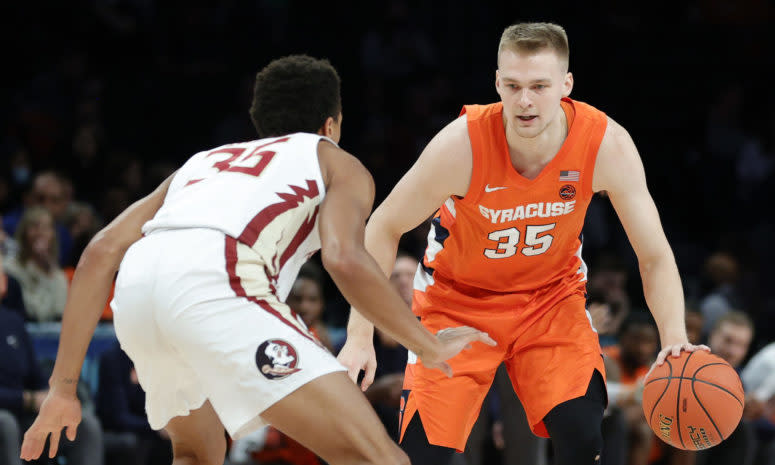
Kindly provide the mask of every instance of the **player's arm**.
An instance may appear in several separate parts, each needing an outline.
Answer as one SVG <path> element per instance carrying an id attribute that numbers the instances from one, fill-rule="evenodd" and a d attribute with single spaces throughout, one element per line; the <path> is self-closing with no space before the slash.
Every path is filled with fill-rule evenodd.
<path id="1" fill-rule="evenodd" d="M 400 238 L 406 232 L 415 228 L 430 216 L 452 195 L 465 196 L 470 182 L 472 167 L 472 151 L 467 129 L 467 118 L 462 116 L 449 124 L 431 140 L 415 163 L 371 216 L 365 230 L 365 248 L 374 258 L 387 277 L 392 272 Z M 359 312 L 360 307 L 356 305 L 350 311 L 347 342 L 338 359 L 351 369 L 351 377 L 356 378 L 361 367 L 367 371 L 361 388 L 365 390 L 372 381 L 375 369 L 372 346 L 373 326 Z"/>
<path id="2" fill-rule="evenodd" d="M 662 349 L 656 363 L 661 364 L 669 351 L 676 357 L 682 350 L 693 351 L 697 347 L 688 343 L 685 327 L 684 312 L 685 305 L 681 281 L 672 251 L 662 228 L 658 212 L 647 187 L 644 168 L 636 147 L 627 131 L 610 118 L 607 130 L 598 153 L 593 182 L 593 191 L 606 191 L 637 256 L 647 304 L 658 326 Z"/>
<path id="3" fill-rule="evenodd" d="M 326 196 L 321 206 L 319 223 L 323 264 L 347 300 L 353 305 L 362 309 L 364 316 L 406 347 L 418 354 L 426 365 L 450 370 L 443 361 L 455 354 L 471 341 L 479 340 L 494 344 L 484 333 L 468 328 L 467 336 L 453 336 L 461 341 L 466 338 L 471 340 L 456 349 L 427 331 L 419 322 L 389 282 L 383 271 L 364 247 L 364 225 L 369 215 L 374 197 L 374 185 L 370 174 L 355 158 L 328 142 L 321 142 L 318 149 L 327 187 Z"/>
<path id="4" fill-rule="evenodd" d="M 152 193 L 131 205 L 107 226 L 95 235 L 84 251 L 77 266 L 69 292 L 64 312 L 56 362 L 49 382 L 50 390 L 34 423 L 25 434 L 21 457 L 28 460 L 39 457 L 47 437 L 51 433 L 50 458 L 56 454 L 60 433 L 63 427 L 67 427 L 67 437 L 74 441 L 77 426 L 80 421 L 80 405 L 76 396 L 76 389 L 86 351 L 109 294 L 113 279 L 126 250 L 142 237 L 141 228 L 144 223 L 152 218 L 161 206 L 174 174 L 166 180 Z"/>

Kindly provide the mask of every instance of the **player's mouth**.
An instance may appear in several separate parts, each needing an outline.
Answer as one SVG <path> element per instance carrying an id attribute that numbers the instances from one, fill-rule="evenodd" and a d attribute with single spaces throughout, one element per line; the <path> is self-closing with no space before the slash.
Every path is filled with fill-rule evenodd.
<path id="1" fill-rule="evenodd" d="M 536 119 L 537 117 L 537 115 L 520 115 L 522 116 L 517 116 L 517 117 L 521 122 L 526 123 L 530 123 Z"/>

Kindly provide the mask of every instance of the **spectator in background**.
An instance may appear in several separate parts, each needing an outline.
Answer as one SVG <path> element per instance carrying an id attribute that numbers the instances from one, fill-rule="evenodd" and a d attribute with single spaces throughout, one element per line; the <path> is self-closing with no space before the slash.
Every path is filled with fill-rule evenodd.
<path id="1" fill-rule="evenodd" d="M 631 304 L 627 291 L 628 273 L 626 265 L 620 258 L 614 255 L 604 254 L 596 262 L 589 275 L 587 287 L 587 292 L 601 294 L 603 302 L 607 305 L 607 311 L 602 311 L 601 307 L 594 309 L 601 318 L 600 322 L 605 330 L 601 334 L 600 342 L 602 347 L 614 344 L 619 327 L 630 311 Z M 590 314 L 594 310 L 590 308 Z"/>
<path id="2" fill-rule="evenodd" d="M 685 311 L 686 329 L 689 342 L 693 344 L 701 344 L 704 340 L 703 336 L 704 318 L 701 312 L 697 309 L 693 307 L 687 307 Z"/>
<path id="3" fill-rule="evenodd" d="M 4 259 L 2 254 L 0 254 L 0 307 L 4 307 L 9 310 L 19 313 L 23 318 L 26 312 L 22 295 L 21 287 L 17 280 L 7 274 L 4 267 L 3 261 Z"/>
<path id="4" fill-rule="evenodd" d="M 734 368 L 739 371 L 753 339 L 754 331 L 753 322 L 745 313 L 730 311 L 717 319 L 708 337 L 708 344 L 712 352 L 726 361 Z M 756 446 L 755 432 L 749 418 L 744 418 L 732 434 L 717 446 L 697 453 L 697 465 L 749 465 L 753 463 Z M 752 398 L 748 388 L 744 385 L 745 392 L 746 414 L 750 417 Z"/>
<path id="5" fill-rule="evenodd" d="M 775 342 L 767 345 L 753 356 L 750 361 L 742 371 L 741 376 L 743 384 L 746 390 L 746 409 L 743 417 L 752 422 L 759 444 L 755 465 L 775 465 Z"/>
<path id="6" fill-rule="evenodd" d="M 68 230 L 62 223 L 68 204 L 66 186 L 58 175 L 52 172 L 44 172 L 35 176 L 30 189 L 25 196 L 23 205 L 4 217 L 3 222 L 3 228 L 9 235 L 14 235 L 27 209 L 38 206 L 46 209 L 52 216 L 54 221 L 53 225 L 59 245 L 57 259 L 60 264 L 70 255 L 72 247 L 72 238 Z"/>
<path id="7" fill-rule="evenodd" d="M 721 252 L 716 252 L 707 259 L 704 266 L 704 273 L 710 281 L 712 287 L 711 291 L 702 298 L 699 305 L 704 319 L 704 334 L 709 334 L 711 329 L 715 327 L 717 320 L 723 315 L 735 308 L 740 308 L 740 302 L 736 286 L 739 276 L 739 267 L 737 259 L 729 253 Z"/>
<path id="8" fill-rule="evenodd" d="M 642 390 L 645 377 L 656 356 L 659 345 L 659 337 L 656 324 L 648 313 L 638 311 L 629 314 L 620 327 L 618 337 L 619 341 L 617 345 L 607 347 L 603 352 L 610 361 L 606 366 L 608 386 L 609 406 L 615 406 L 623 413 L 628 429 L 629 456 L 627 463 L 631 465 L 645 465 L 660 456 L 659 448 L 653 448 L 654 435 L 642 412 Z"/>
<path id="9" fill-rule="evenodd" d="M 286 300 L 289 307 L 301 317 L 305 324 L 311 331 L 329 351 L 333 352 L 336 344 L 343 341 L 332 341 L 328 329 L 323 321 L 324 307 L 324 299 L 322 283 L 322 272 L 318 266 L 312 262 L 306 262 L 301 268 Z"/>
<path id="10" fill-rule="evenodd" d="M 2 215 L 0 215 L 0 256 L 5 256 L 3 257 L 9 258 L 16 255 L 18 251 L 18 247 L 15 241 L 12 237 L 8 235 L 2 227 L 3 221 Z"/>
<path id="11" fill-rule="evenodd" d="M 617 343 L 616 333 L 621 320 L 617 321 L 612 310 L 612 306 L 607 300 L 602 290 L 598 289 L 590 289 L 587 293 L 587 309 L 593 326 L 596 330 L 600 339 L 600 343 L 602 348 L 614 345 Z"/>
<path id="12" fill-rule="evenodd" d="M 57 259 L 58 246 L 54 228 L 54 219 L 49 211 L 41 207 L 33 207 L 25 210 L 16 232 L 16 238 L 19 245 L 19 254 L 6 263 L 6 272 L 17 279 L 21 285 L 27 319 L 35 321 L 49 321 L 61 319 L 67 296 L 67 281 Z"/>
<path id="13" fill-rule="evenodd" d="M 21 432 L 30 426 L 39 410 L 47 391 L 46 378 L 38 364 L 30 338 L 25 328 L 23 319 L 18 315 L 0 307 L 0 441 L 0 463 L 7 465 L 21 464 L 20 458 Z M 95 416 L 84 410 L 75 441 L 63 440 L 60 445 L 61 453 L 67 460 L 67 465 L 99 465 L 103 464 L 102 435 L 100 425 Z"/>
<path id="14" fill-rule="evenodd" d="M 404 373 L 407 357 L 407 350 L 383 331 L 375 328 L 374 343 L 377 365 L 374 382 L 365 393 L 388 432 L 394 440 L 398 440 L 399 418 L 399 406 L 403 387 Z M 413 287 L 414 276 L 419 263 L 415 257 L 403 251 L 399 251 L 389 280 L 409 307 L 412 305 Z"/>
<path id="15" fill-rule="evenodd" d="M 99 365 L 99 383 L 96 401 L 97 412 L 104 429 L 106 461 L 112 465 L 166 465 L 172 461 L 171 446 L 168 436 L 164 430 L 155 431 L 150 428 L 145 412 L 145 393 L 140 386 L 133 363 L 117 344 L 101 354 Z"/>

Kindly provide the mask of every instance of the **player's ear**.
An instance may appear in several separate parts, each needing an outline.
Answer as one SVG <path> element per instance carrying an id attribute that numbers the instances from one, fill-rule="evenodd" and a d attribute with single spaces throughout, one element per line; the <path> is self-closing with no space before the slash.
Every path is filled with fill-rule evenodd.
<path id="1" fill-rule="evenodd" d="M 500 86 L 501 84 L 500 79 L 499 70 L 496 69 L 495 78 L 495 88 L 496 92 L 500 95 L 501 91 Z"/>
<path id="2" fill-rule="evenodd" d="M 334 118 L 329 116 L 325 121 L 322 127 L 318 130 L 318 134 L 326 137 L 330 138 L 334 135 L 335 127 L 335 122 Z"/>
<path id="3" fill-rule="evenodd" d="M 567 98 L 570 94 L 572 90 L 574 82 L 573 76 L 571 72 L 567 72 L 563 84 L 563 91 L 562 96 Z"/>

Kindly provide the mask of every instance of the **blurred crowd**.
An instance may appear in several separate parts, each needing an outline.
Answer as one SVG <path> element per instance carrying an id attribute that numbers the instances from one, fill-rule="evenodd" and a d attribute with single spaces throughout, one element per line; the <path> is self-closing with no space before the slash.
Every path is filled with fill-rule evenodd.
<path id="1" fill-rule="evenodd" d="M 687 302 L 687 328 L 693 343 L 706 343 L 740 372 L 747 392 L 744 420 L 726 445 L 695 456 L 663 447 L 638 415 L 643 376 L 658 350 L 658 336 L 646 310 L 635 257 L 605 195 L 597 195 L 590 206 L 584 232 L 584 257 L 589 265 L 589 310 L 605 351 L 610 381 L 603 464 L 706 464 L 767 465 L 775 463 L 775 345 L 775 296 L 771 291 L 769 270 L 775 259 L 775 226 L 767 198 L 775 171 L 775 105 L 765 70 L 773 65 L 773 5 L 763 0 L 728 2 L 709 0 L 629 6 L 620 2 L 560 2 L 553 6 L 488 3 L 389 0 L 373 6 L 357 2 L 317 3 L 274 0 L 159 2 L 148 0 L 17 3 L 3 17 L 8 62 L 15 67 L 0 90 L 5 105 L 0 106 L 0 444 L 0 463 L 13 464 L 16 440 L 40 407 L 51 362 L 36 355 L 29 328 L 60 320 L 75 265 L 91 237 L 133 201 L 148 193 L 193 153 L 229 142 L 256 138 L 247 113 L 255 72 L 275 57 L 298 52 L 329 58 L 343 78 L 344 148 L 359 157 L 375 177 L 378 202 L 383 199 L 433 135 L 456 116 L 463 104 L 493 102 L 496 47 L 503 27 L 520 20 L 551 20 L 566 26 L 571 44 L 571 69 L 577 82 L 572 97 L 595 105 L 629 129 L 642 155 L 648 179 L 682 276 Z M 143 414 L 143 396 L 130 361 L 117 346 L 100 354 L 98 389 L 83 388 L 84 418 L 77 441 L 64 450 L 68 464 L 169 463 L 169 444 L 164 434 L 151 431 Z M 530 435 L 520 406 L 502 374 L 497 377 L 466 452 L 455 458 L 462 464 L 551 463 L 546 442 Z M 343 345 L 348 307 L 315 257 L 301 272 L 288 301 L 333 353 Z M 374 338 L 380 366 L 375 383 L 366 394 L 391 433 L 395 433 L 406 351 L 379 331 Z M 276 430 L 267 429 L 231 448 L 230 459 L 239 464 L 314 464 L 319 460 Z M 392 280 L 410 303 L 413 273 L 424 251 L 427 226 L 405 235 Z M 109 326 L 112 315 L 107 305 L 101 319 Z"/>

